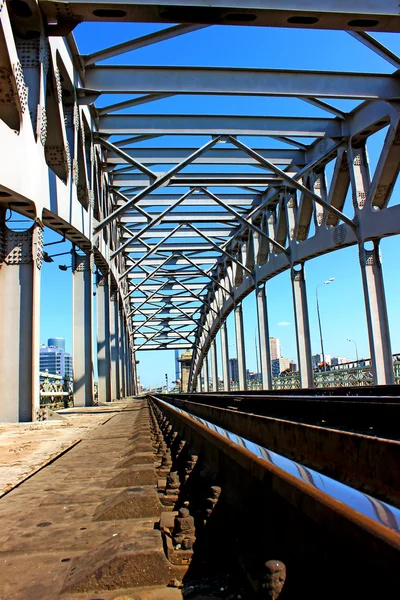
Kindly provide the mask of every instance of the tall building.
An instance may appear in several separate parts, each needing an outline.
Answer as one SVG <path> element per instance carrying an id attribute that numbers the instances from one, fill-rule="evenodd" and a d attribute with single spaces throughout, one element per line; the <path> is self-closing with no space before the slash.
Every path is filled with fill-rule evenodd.
<path id="1" fill-rule="evenodd" d="M 53 375 L 60 375 L 63 377 L 73 378 L 73 366 L 72 355 L 65 352 L 65 340 L 62 338 L 50 338 L 48 341 L 48 345 L 42 345 L 40 348 L 40 372 L 47 372 Z"/>
<path id="2" fill-rule="evenodd" d="M 180 380 L 180 375 L 179 356 L 179 350 L 175 350 L 175 380 L 178 381 Z"/>
<path id="3" fill-rule="evenodd" d="M 49 338 L 48 340 L 48 344 L 46 344 L 50 347 L 54 346 L 62 349 L 65 351 L 65 339 L 63 338 L 55 337 L 53 338 Z"/>
<path id="4" fill-rule="evenodd" d="M 239 380 L 238 366 L 238 362 L 237 358 L 233 358 L 229 359 L 229 365 L 230 381 L 234 382 L 238 382 Z"/>
<path id="5" fill-rule="evenodd" d="M 269 338 L 270 347 L 271 361 L 274 360 L 280 359 L 281 357 L 280 339 L 278 338 Z"/>

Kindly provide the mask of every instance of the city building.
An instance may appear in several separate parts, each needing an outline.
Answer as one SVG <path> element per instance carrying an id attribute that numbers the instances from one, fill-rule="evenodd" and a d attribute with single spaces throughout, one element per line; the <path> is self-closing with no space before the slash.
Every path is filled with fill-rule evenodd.
<path id="1" fill-rule="evenodd" d="M 180 371 L 179 354 L 179 350 L 175 350 L 175 381 L 178 382 L 180 381 Z"/>
<path id="2" fill-rule="evenodd" d="M 188 391 L 188 387 L 190 371 L 191 361 L 192 357 L 192 353 L 188 350 L 189 351 L 184 352 L 178 360 L 181 366 L 180 392 L 184 392 Z"/>
<path id="3" fill-rule="evenodd" d="M 344 364 L 351 362 L 351 359 L 344 357 L 332 357 L 332 360 L 331 365 L 334 366 Z"/>
<path id="4" fill-rule="evenodd" d="M 290 365 L 293 364 L 288 358 L 284 358 L 280 357 L 271 361 L 272 375 L 274 376 L 278 376 L 283 372 L 290 369 L 291 371 Z"/>
<path id="5" fill-rule="evenodd" d="M 233 358 L 229 359 L 229 367 L 230 381 L 234 382 L 238 382 L 239 380 L 238 366 L 238 362 L 237 358 Z"/>
<path id="6" fill-rule="evenodd" d="M 278 338 L 269 338 L 270 347 L 271 361 L 281 358 L 281 354 L 280 339 Z"/>
<path id="7" fill-rule="evenodd" d="M 323 361 L 323 357 L 321 353 L 317 353 L 319 354 L 312 355 L 312 360 L 313 368 L 317 368 Z M 330 354 L 325 354 L 325 363 L 331 365 L 332 363 L 332 358 Z"/>
<path id="8" fill-rule="evenodd" d="M 60 375 L 63 377 L 73 378 L 73 361 L 71 353 L 65 353 L 65 340 L 62 338 L 50 338 L 48 341 L 48 345 L 42 345 L 40 348 L 40 372 L 47 372 L 53 375 Z"/>

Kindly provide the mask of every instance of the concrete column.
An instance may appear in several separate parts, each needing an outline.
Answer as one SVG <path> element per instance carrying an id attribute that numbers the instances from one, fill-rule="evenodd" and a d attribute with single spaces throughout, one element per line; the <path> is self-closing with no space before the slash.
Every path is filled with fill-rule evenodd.
<path id="1" fill-rule="evenodd" d="M 202 386 L 201 377 L 201 373 L 200 373 L 197 378 L 196 389 L 197 392 L 200 393 L 202 392 Z"/>
<path id="2" fill-rule="evenodd" d="M 224 391 L 230 391 L 230 382 L 229 359 L 229 355 L 228 338 L 226 322 L 221 325 L 220 331 L 221 341 L 221 349 L 222 367 L 223 383 L 223 387 Z"/>
<path id="3" fill-rule="evenodd" d="M 214 392 L 218 392 L 218 370 L 217 355 L 216 340 L 214 339 L 211 345 L 210 351 L 211 357 L 211 368 L 212 380 L 213 390 Z"/>
<path id="4" fill-rule="evenodd" d="M 297 351 L 300 375 L 300 383 L 302 388 L 310 388 L 314 387 L 311 349 L 308 312 L 304 270 L 304 265 L 298 270 L 292 269 L 291 274 L 294 309 L 295 319 L 296 335 Z"/>
<path id="5" fill-rule="evenodd" d="M 74 406 L 89 406 L 93 405 L 93 369 L 92 346 L 92 300 L 93 296 L 92 285 L 93 255 L 80 255 L 74 251 L 72 255 L 73 285 L 73 362 L 74 384 Z"/>
<path id="6" fill-rule="evenodd" d="M 111 396 L 112 400 L 120 398 L 119 361 L 118 345 L 119 327 L 119 305 L 118 294 L 116 291 L 112 291 L 110 298 L 110 333 L 111 355 Z"/>
<path id="7" fill-rule="evenodd" d="M 43 251 L 43 229 L 39 221 L 28 230 L 23 232 L 14 232 L 7 228 L 4 222 L 4 211 L 0 210 L 0 315 L 1 319 L 0 330 L 0 422 L 28 422 L 36 419 L 36 413 L 40 406 L 39 370 L 40 320 L 40 279 Z"/>
<path id="8" fill-rule="evenodd" d="M 238 366 L 239 386 L 239 390 L 246 390 L 247 388 L 246 366 L 245 353 L 244 333 L 243 322 L 243 318 L 242 305 L 240 304 L 234 308 L 235 323 L 236 343 Z"/>
<path id="9" fill-rule="evenodd" d="M 98 373 L 98 400 L 101 402 L 111 402 L 111 359 L 110 336 L 110 299 L 109 274 L 104 275 L 99 273 L 97 277 L 97 351 Z"/>
<path id="10" fill-rule="evenodd" d="M 121 398 L 125 397 L 125 373 L 124 364 L 125 360 L 124 343 L 124 319 L 123 310 L 120 304 L 118 310 L 119 325 L 118 346 L 119 368 L 119 380 L 120 386 L 119 390 Z"/>
<path id="11" fill-rule="evenodd" d="M 203 363 L 203 377 L 204 382 L 203 384 L 204 390 L 207 394 L 210 391 L 209 386 L 209 374 L 208 361 L 208 357 L 207 354 L 204 358 Z"/>
<path id="12" fill-rule="evenodd" d="M 267 306 L 266 295 L 266 284 L 257 286 L 256 291 L 257 316 L 260 353 L 260 366 L 262 377 L 262 389 L 267 390 L 272 389 L 272 375 L 271 360 L 269 338 L 269 332 Z"/>
<path id="13" fill-rule="evenodd" d="M 373 250 L 366 250 L 361 245 L 359 254 L 363 285 L 369 341 L 372 363 L 372 371 L 375 385 L 394 384 L 394 377 L 391 344 L 383 275 L 379 249 L 379 240 L 375 240 Z"/>

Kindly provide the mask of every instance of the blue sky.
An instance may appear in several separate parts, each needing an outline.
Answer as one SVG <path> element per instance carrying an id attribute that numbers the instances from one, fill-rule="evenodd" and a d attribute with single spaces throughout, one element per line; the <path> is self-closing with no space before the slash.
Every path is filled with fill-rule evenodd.
<path id="1" fill-rule="evenodd" d="M 108 60 L 105 64 L 225 66 L 294 69 L 348 70 L 362 72 L 393 72 L 393 67 L 345 33 L 314 30 L 214 26 Z M 356 340 L 359 357 L 368 357 L 369 353 L 364 304 L 357 248 L 353 247 L 314 259 L 306 264 L 306 276 L 313 354 L 320 351 L 316 314 L 315 291 L 317 285 L 328 278 L 336 278 L 331 285 L 321 287 L 319 293 L 325 352 L 334 355 L 355 358 L 354 346 L 346 338 Z M 329 116 L 324 112 L 300 100 L 288 98 L 177 96 L 135 108 L 138 113 L 265 115 Z M 65 336 L 67 349 L 72 350 L 72 305 L 71 270 L 62 273 L 56 264 L 70 264 L 70 257 L 66 256 L 44 265 L 42 273 L 42 299 L 41 342 L 45 344 L 49 336 Z M 284 273 L 267 283 L 270 335 L 280 338 L 283 356 L 296 359 L 292 297 L 289 273 Z M 158 24 L 92 24 L 78 25 L 75 34 L 81 53 L 88 53 L 161 29 Z M 399 261 L 400 241 L 398 236 L 384 239 L 381 244 L 393 352 L 400 352 L 400 318 L 398 308 L 400 293 Z M 174 380 L 174 351 L 138 352 L 140 374 L 143 385 L 162 385 L 166 371 L 170 381 Z M 256 367 L 254 343 L 256 325 L 254 293 L 244 300 L 247 365 L 251 371 Z M 383 140 L 383 133 L 369 138 L 368 149 L 372 171 L 375 166 Z M 376 34 L 376 38 L 395 52 L 400 53 L 400 39 L 394 34 Z M 246 143 L 255 146 L 279 147 L 279 143 L 261 138 L 247 138 Z M 232 315 L 227 319 L 231 357 L 236 356 Z M 127 98 L 115 95 L 98 99 L 97 105 L 107 105 Z M 181 139 L 175 145 L 202 145 L 206 138 Z M 331 101 L 338 108 L 349 111 L 356 103 L 352 101 Z M 69 249 L 69 245 L 62 244 L 47 249 L 53 253 Z M 50 231 L 45 232 L 45 242 L 56 240 L 60 237 Z M 397 185 L 390 205 L 399 204 L 399 186 Z M 141 146 L 154 146 L 163 142 L 153 140 Z M 347 202 L 350 215 L 352 206 Z"/>

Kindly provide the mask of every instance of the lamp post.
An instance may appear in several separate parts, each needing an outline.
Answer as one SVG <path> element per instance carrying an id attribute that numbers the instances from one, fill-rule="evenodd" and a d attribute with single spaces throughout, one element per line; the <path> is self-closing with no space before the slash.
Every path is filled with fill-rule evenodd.
<path id="1" fill-rule="evenodd" d="M 320 337 L 322 360 L 324 367 L 324 371 L 326 371 L 326 365 L 323 344 L 323 340 L 321 323 L 319 305 L 318 293 L 318 289 L 323 285 L 327 285 L 334 281 L 334 277 L 329 279 L 317 285 L 316 290 L 316 303 L 318 320 Z"/>
<path id="2" fill-rule="evenodd" d="M 350 342 L 354 343 L 355 347 L 356 357 L 357 364 L 359 359 L 358 356 L 358 350 L 356 342 L 354 340 L 347 338 L 346 338 L 348 342 Z"/>

